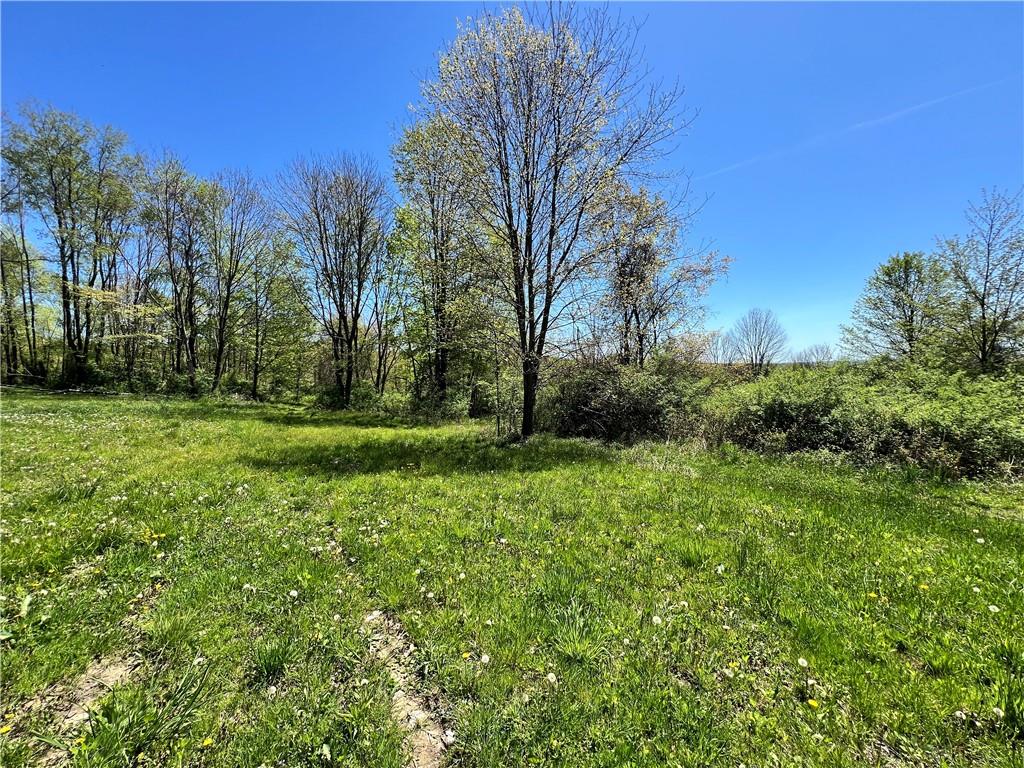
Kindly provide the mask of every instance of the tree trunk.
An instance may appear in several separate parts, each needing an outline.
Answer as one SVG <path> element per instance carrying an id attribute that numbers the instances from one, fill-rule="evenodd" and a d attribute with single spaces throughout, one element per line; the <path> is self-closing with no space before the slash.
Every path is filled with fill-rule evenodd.
<path id="1" fill-rule="evenodd" d="M 529 437 L 535 432 L 535 421 L 536 399 L 539 376 L 539 364 L 529 357 L 523 361 L 523 417 L 521 434 L 524 439 Z"/>

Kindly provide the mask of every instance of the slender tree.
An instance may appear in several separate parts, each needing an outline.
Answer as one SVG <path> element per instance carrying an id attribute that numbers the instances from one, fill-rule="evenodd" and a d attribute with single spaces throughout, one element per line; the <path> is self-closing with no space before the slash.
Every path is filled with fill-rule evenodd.
<path id="1" fill-rule="evenodd" d="M 481 164 L 469 190 L 475 216 L 495 245 L 487 279 L 493 291 L 515 314 L 522 374 L 524 438 L 534 432 L 536 398 L 542 362 L 574 284 L 585 277 L 595 255 L 585 247 L 584 236 L 601 208 L 603 188 L 615 177 L 646 167 L 683 123 L 676 119 L 677 92 L 645 88 L 631 30 L 598 9 L 581 10 L 574 6 L 529 6 L 526 18 L 518 7 L 497 14 L 485 13 L 469 23 L 440 59 L 437 78 L 424 88 L 430 108 L 455 129 L 453 139 Z"/>
<path id="2" fill-rule="evenodd" d="M 245 282 L 251 278 L 254 260 L 258 252 L 266 247 L 268 228 L 267 210 L 256 184 L 247 173 L 229 172 L 220 175 L 211 186 L 204 215 L 204 236 L 210 259 L 210 289 L 213 317 L 213 376 L 211 388 L 214 392 L 219 388 L 225 367 L 227 348 L 240 320 L 239 296 Z"/>
<path id="3" fill-rule="evenodd" d="M 406 290 L 413 302 L 415 330 L 422 339 L 422 351 L 430 377 L 432 394 L 443 402 L 448 389 L 450 364 L 463 329 L 459 327 L 460 307 L 472 285 L 475 275 L 474 256 L 479 246 L 475 243 L 468 191 L 474 170 L 463 143 L 457 140 L 458 129 L 444 117 L 435 115 L 407 129 L 393 151 L 396 169 L 395 178 L 407 204 L 398 212 L 391 250 L 405 262 Z"/>
<path id="4" fill-rule="evenodd" d="M 386 247 L 387 198 L 385 181 L 371 160 L 343 156 L 297 160 L 279 180 L 278 199 L 285 228 L 293 239 L 310 281 L 309 310 L 330 340 L 336 386 L 341 404 L 350 405 L 362 331 L 365 326 L 373 268 L 380 250 Z"/>
<path id="5" fill-rule="evenodd" d="M 603 252 L 602 265 L 607 283 L 603 302 L 614 337 L 620 362 L 643 368 L 652 351 L 670 340 L 675 331 L 695 328 L 704 317 L 699 300 L 716 276 L 726 270 L 728 262 L 713 251 L 689 252 L 680 247 L 680 230 L 686 225 L 685 217 L 675 215 L 666 200 L 641 188 L 634 192 L 621 182 L 611 188 L 612 199 L 599 223 L 597 247 Z"/>
<path id="6" fill-rule="evenodd" d="M 983 191 L 980 203 L 970 205 L 967 211 L 968 235 L 951 238 L 941 244 L 940 257 L 952 279 L 954 296 L 952 319 L 953 338 L 964 350 L 970 364 L 985 373 L 1004 367 L 1012 358 L 1019 356 L 1024 346 L 1024 215 L 1021 208 L 1021 193 L 1013 196 L 995 190 Z"/>

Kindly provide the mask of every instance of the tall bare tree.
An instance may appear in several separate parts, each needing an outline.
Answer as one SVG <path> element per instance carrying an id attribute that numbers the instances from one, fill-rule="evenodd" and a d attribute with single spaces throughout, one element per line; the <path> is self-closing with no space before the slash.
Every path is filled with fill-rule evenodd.
<path id="1" fill-rule="evenodd" d="M 174 332 L 174 352 L 173 365 L 175 373 L 187 375 L 189 387 L 193 394 L 197 393 L 199 360 L 198 342 L 201 322 L 201 287 L 208 266 L 202 250 L 202 227 L 205 204 L 209 194 L 200 181 L 187 172 L 179 160 L 169 155 L 151 171 L 146 202 L 146 216 L 154 222 L 158 232 L 171 294 L 171 316 Z"/>
<path id="2" fill-rule="evenodd" d="M 269 219 L 262 195 L 249 173 L 229 172 L 220 175 L 211 186 L 204 213 L 204 236 L 209 253 L 210 267 L 211 299 L 213 307 L 213 369 L 212 391 L 219 389 L 225 366 L 225 351 L 240 319 L 238 298 L 243 282 L 250 278 L 256 254 L 267 245 Z"/>
<path id="3" fill-rule="evenodd" d="M 1024 215 L 1021 208 L 1021 193 L 1013 196 L 994 190 L 983 191 L 980 203 L 970 205 L 967 211 L 969 231 L 966 237 L 953 237 L 941 244 L 940 256 L 953 279 L 955 296 L 953 312 L 954 337 L 964 343 L 969 360 L 981 371 L 990 372 L 1006 364 L 1012 356 L 1019 355 L 1024 345 Z"/>
<path id="4" fill-rule="evenodd" d="M 573 284 L 583 278 L 595 255 L 585 247 L 584 236 L 602 207 L 602 191 L 612 178 L 642 169 L 663 150 L 664 143 L 685 124 L 677 119 L 678 91 L 647 87 L 633 42 L 635 32 L 599 9 L 581 9 L 571 5 L 546 5 L 507 9 L 499 15 L 484 13 L 463 27 L 459 36 L 441 56 L 436 80 L 425 85 L 425 96 L 432 109 L 457 131 L 455 138 L 481 164 L 470 188 L 475 215 L 495 245 L 489 280 L 493 293 L 515 313 L 522 372 L 524 437 L 534 432 L 536 397 L 542 363 Z"/>
<path id="5" fill-rule="evenodd" d="M 729 334 L 729 343 L 735 351 L 736 358 L 746 363 L 754 375 L 764 375 L 786 350 L 787 335 L 774 313 L 770 310 L 755 308 L 748 311 L 735 325 Z"/>
<path id="6" fill-rule="evenodd" d="M 385 180 L 371 160 L 342 155 L 299 160 L 280 178 L 278 200 L 285 228 L 292 237 L 310 278 L 311 287 L 309 309 L 331 342 L 335 381 L 341 403 L 346 406 L 350 404 L 362 330 L 368 320 L 365 316 L 370 295 L 369 286 L 378 252 L 386 246 L 387 197 Z"/>

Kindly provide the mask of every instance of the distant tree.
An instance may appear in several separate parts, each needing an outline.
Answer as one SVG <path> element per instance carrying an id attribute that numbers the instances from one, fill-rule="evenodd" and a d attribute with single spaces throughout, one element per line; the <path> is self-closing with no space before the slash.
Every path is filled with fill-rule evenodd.
<path id="1" fill-rule="evenodd" d="M 952 342 L 963 349 L 969 363 L 985 373 L 1004 367 L 1011 358 L 1020 354 L 1024 336 L 1024 219 L 1021 208 L 1021 195 L 1010 196 L 996 190 L 983 192 L 980 204 L 970 204 L 966 215 L 970 230 L 965 237 L 953 237 L 941 243 L 940 258 L 951 277 L 954 296 L 951 317 Z"/>
<path id="2" fill-rule="evenodd" d="M 645 84 L 632 42 L 634 33 L 599 9 L 580 10 L 577 6 L 552 4 L 521 9 L 514 6 L 497 15 L 486 12 L 470 22 L 440 58 L 436 80 L 425 85 L 425 96 L 432 109 L 455 129 L 456 139 L 481 165 L 468 187 L 475 216 L 495 248 L 487 270 L 491 292 L 515 314 L 522 375 L 523 407 L 522 436 L 529 436 L 535 429 L 536 398 L 541 368 L 551 336 L 570 298 L 571 288 L 585 276 L 596 255 L 585 247 L 584 236 L 600 211 L 606 184 L 663 154 L 662 143 L 686 124 L 676 119 L 677 92 L 652 89 Z"/>
<path id="3" fill-rule="evenodd" d="M 940 262 L 919 252 L 906 252 L 891 257 L 870 276 L 852 312 L 851 323 L 843 328 L 843 346 L 856 355 L 866 357 L 882 356 L 898 360 L 917 360 L 935 342 L 942 323 L 943 297 L 945 275 Z"/>
<path id="4" fill-rule="evenodd" d="M 816 367 L 832 363 L 835 359 L 835 355 L 831 346 L 827 344 L 815 344 L 809 346 L 798 352 L 794 355 L 793 362 L 806 367 Z"/>
<path id="5" fill-rule="evenodd" d="M 238 300 L 245 282 L 251 279 L 254 259 L 259 251 L 267 248 L 269 220 L 266 206 L 256 184 L 247 173 L 229 172 L 220 175 L 211 185 L 204 212 L 204 241 L 209 254 L 210 266 L 209 272 L 213 327 L 213 376 L 211 388 L 214 392 L 219 388 L 225 367 L 225 353 L 242 315 Z"/>
<path id="6" fill-rule="evenodd" d="M 125 135 L 110 128 L 98 129 L 75 115 L 50 108 L 40 109 L 25 107 L 20 121 L 7 122 L 3 146 L 4 169 L 15 179 L 19 206 L 29 208 L 41 221 L 53 244 L 53 258 L 59 269 L 61 317 L 65 351 L 63 368 L 65 378 L 73 384 L 84 380 L 95 336 L 103 337 L 105 300 L 112 268 L 127 237 L 133 206 L 131 179 L 137 161 L 125 151 Z M 5 177 L 5 198 L 9 194 Z"/>
<path id="7" fill-rule="evenodd" d="M 718 257 L 716 252 L 688 253 L 679 244 L 679 231 L 686 223 L 684 218 L 674 214 L 666 200 L 641 188 L 635 192 L 620 182 L 609 189 L 611 199 L 598 223 L 598 242 L 607 283 L 604 306 L 609 316 L 620 362 L 642 368 L 653 350 L 670 340 L 674 331 L 696 327 L 703 315 L 699 300 L 709 287 L 714 278 L 726 269 L 727 260 Z"/>
<path id="8" fill-rule="evenodd" d="M 748 311 L 735 325 L 729 334 L 728 343 L 734 351 L 736 359 L 747 364 L 754 375 L 762 375 L 768 372 L 771 366 L 786 351 L 787 335 L 773 312 L 769 310 L 755 308 Z"/>
<path id="9" fill-rule="evenodd" d="M 735 362 L 736 352 L 727 332 L 720 330 L 714 330 L 703 335 L 703 350 L 701 356 L 703 361 L 712 365 L 729 365 Z"/>
<path id="10" fill-rule="evenodd" d="M 250 397 L 260 399 L 264 378 L 269 378 L 271 389 L 283 389 L 286 383 L 299 390 L 305 367 L 310 364 L 311 338 L 314 331 L 312 318 L 305 308 L 309 302 L 292 243 L 281 232 L 271 231 L 253 252 L 250 277 L 244 288 L 244 310 L 243 334 L 252 353 L 249 386 Z"/>
<path id="11" fill-rule="evenodd" d="M 173 370 L 175 374 L 186 375 L 190 392 L 198 394 L 198 375 L 200 363 L 199 342 L 204 308 L 203 285 L 210 265 L 204 251 L 203 225 L 206 208 L 213 193 L 211 188 L 189 173 L 179 159 L 169 154 L 149 171 L 144 202 L 144 217 L 154 224 L 170 293 L 171 324 L 173 331 Z"/>
<path id="12" fill-rule="evenodd" d="M 10 310 L 4 309 L 7 323 L 4 339 L 5 351 L 9 346 L 11 352 L 28 375 L 40 380 L 45 379 L 46 371 L 42 366 L 38 350 L 38 338 L 36 316 L 36 275 L 43 260 L 35 249 L 30 246 L 26 234 L 26 203 L 23 184 L 20 177 L 18 168 L 11 166 L 4 160 L 3 165 L 2 208 L 5 219 L 2 231 L 4 254 L 4 290 L 10 294 Z M 23 347 L 19 346 L 18 338 L 23 332 L 24 340 Z M 14 320 L 20 313 L 20 324 Z M 12 372 L 17 372 L 17 364 Z M 21 312 L 17 313 L 19 303 Z"/>
<path id="13" fill-rule="evenodd" d="M 293 240 L 310 282 L 308 309 L 330 341 L 336 387 L 342 406 L 350 405 L 363 328 L 368 324 L 366 314 L 371 297 L 370 283 L 381 249 L 386 248 L 388 207 L 386 182 L 371 160 L 342 156 L 298 160 L 279 180 L 278 201 L 285 229 Z"/>
<path id="14" fill-rule="evenodd" d="M 446 397 L 449 381 L 449 369 L 459 341 L 464 335 L 460 307 L 465 300 L 476 276 L 474 229 L 469 191 L 472 168 L 455 126 L 443 117 L 435 115 L 408 128 L 393 150 L 396 183 L 406 203 L 399 211 L 390 248 L 393 255 L 403 262 L 404 287 L 409 300 L 410 327 L 417 336 L 417 371 L 424 367 L 429 377 L 431 394 L 442 402 Z"/>

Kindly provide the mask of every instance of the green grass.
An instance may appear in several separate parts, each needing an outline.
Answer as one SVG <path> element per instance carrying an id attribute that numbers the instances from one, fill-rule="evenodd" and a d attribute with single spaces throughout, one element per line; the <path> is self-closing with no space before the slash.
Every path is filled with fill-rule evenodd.
<path id="1" fill-rule="evenodd" d="M 1017 486 L 936 483 L 895 471 L 861 472 L 806 459 L 772 460 L 733 450 L 707 454 L 665 444 L 622 448 L 540 437 L 525 445 L 496 446 L 481 424 L 428 426 L 362 415 L 310 413 L 288 408 L 134 399 L 17 394 L 3 395 L 2 509 L 4 766 L 31 764 L 49 747 L 31 734 L 56 737 L 36 699 L 52 685 L 73 683 L 95 657 L 141 656 L 139 669 L 99 702 L 91 721 L 71 741 L 77 765 L 404 765 L 403 731 L 389 716 L 393 682 L 359 630 L 364 616 L 376 608 L 394 615 L 414 641 L 423 688 L 439 692 L 438 714 L 457 736 L 445 759 L 464 766 L 1020 765 L 1024 733 L 1024 492 Z"/>

